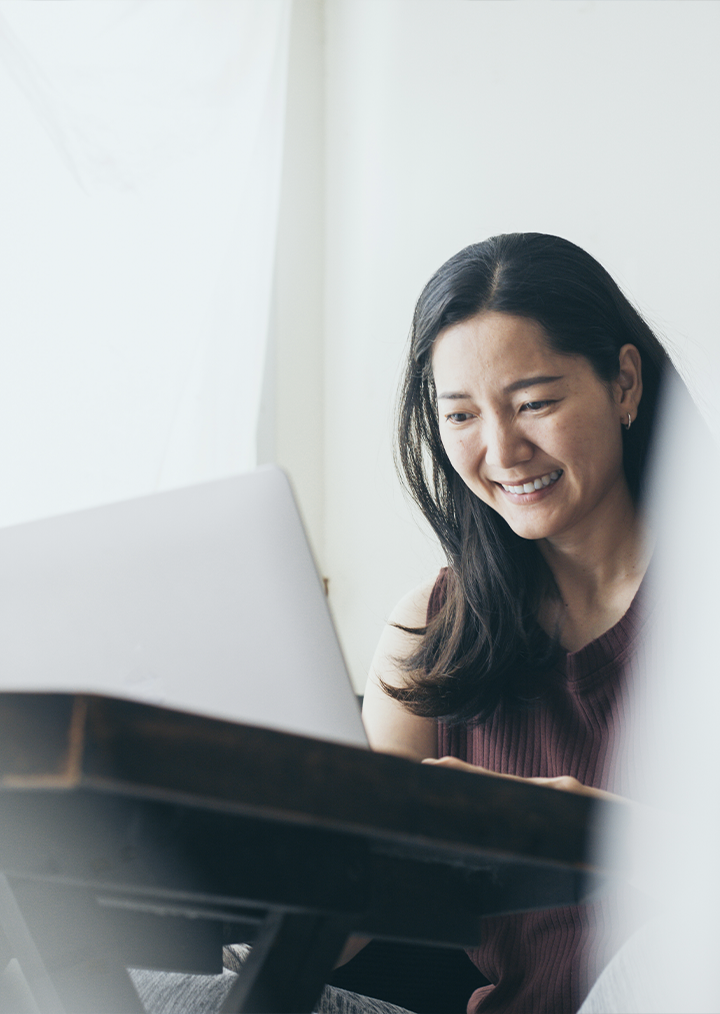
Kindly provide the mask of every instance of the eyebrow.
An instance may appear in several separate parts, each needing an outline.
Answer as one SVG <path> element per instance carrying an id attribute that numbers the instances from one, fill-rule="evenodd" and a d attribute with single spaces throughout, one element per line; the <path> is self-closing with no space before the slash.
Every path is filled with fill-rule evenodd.
<path id="1" fill-rule="evenodd" d="M 526 388 L 554 382 L 563 379 L 562 375 L 554 376 L 541 375 L 528 378 L 522 378 L 508 385 L 503 389 L 504 393 L 512 393 Z M 459 391 L 449 391 L 438 394 L 438 400 L 463 400 L 471 397 L 468 393 Z"/>

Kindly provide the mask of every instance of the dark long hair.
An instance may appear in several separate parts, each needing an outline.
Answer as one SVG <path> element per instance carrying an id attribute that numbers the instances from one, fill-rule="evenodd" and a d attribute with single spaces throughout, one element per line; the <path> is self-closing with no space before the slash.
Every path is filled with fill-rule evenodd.
<path id="1" fill-rule="evenodd" d="M 488 719 L 501 702 L 518 707 L 542 695 L 558 648 L 537 623 L 538 607 L 545 596 L 558 594 L 551 574 L 535 542 L 516 535 L 503 518 L 472 493 L 453 469 L 442 445 L 431 362 L 434 343 L 444 329 L 488 310 L 533 319 L 545 329 L 550 347 L 560 354 L 584 355 L 600 380 L 608 384 L 619 375 L 619 349 L 629 342 L 638 348 L 642 362 L 643 394 L 638 416 L 629 431 L 623 430 L 623 463 L 629 489 L 636 502 L 640 501 L 661 381 L 671 362 L 657 338 L 608 273 L 596 260 L 572 242 L 550 235 L 527 233 L 501 235 L 467 247 L 448 260 L 428 281 L 415 308 L 405 375 L 400 393 L 396 442 L 396 462 L 401 479 L 438 537 L 448 560 L 443 607 L 425 628 L 414 632 L 421 636 L 417 650 L 403 662 L 409 681 L 401 688 L 385 686 L 385 690 L 417 714 L 452 722 Z"/>

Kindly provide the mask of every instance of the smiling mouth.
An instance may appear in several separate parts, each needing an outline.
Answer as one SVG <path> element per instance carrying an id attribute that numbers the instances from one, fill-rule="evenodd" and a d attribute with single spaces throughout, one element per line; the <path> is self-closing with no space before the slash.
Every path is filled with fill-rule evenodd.
<path id="1" fill-rule="evenodd" d="M 531 493 L 549 486 L 558 480 L 563 473 L 562 470 L 556 470 L 533 480 L 519 485 L 511 485 L 498 483 L 504 491 L 516 494 Z"/>

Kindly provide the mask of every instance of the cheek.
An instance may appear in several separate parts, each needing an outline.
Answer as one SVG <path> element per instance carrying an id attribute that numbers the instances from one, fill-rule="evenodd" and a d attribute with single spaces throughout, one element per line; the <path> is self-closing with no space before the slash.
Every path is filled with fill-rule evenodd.
<path id="1" fill-rule="evenodd" d="M 560 457 L 569 460 L 579 460 L 590 463 L 597 458 L 598 444 L 604 445 L 606 438 L 600 435 L 605 432 L 604 419 L 588 413 L 587 415 L 565 420 L 548 430 L 548 439 L 553 451 Z"/>
<path id="2" fill-rule="evenodd" d="M 622 438 L 620 428 L 614 416 L 610 417 L 605 413 L 598 411 L 593 416 L 589 413 L 585 419 L 578 419 L 576 425 L 567 425 L 557 431 L 556 447 L 565 460 L 572 462 L 586 474 L 604 476 L 610 472 L 614 474 L 618 469 L 622 469 Z"/>
<path id="3" fill-rule="evenodd" d="M 474 453 L 471 441 L 464 437 L 458 434 L 442 435 L 443 446 L 452 466 L 458 473 L 462 474 L 470 469 L 473 463 Z"/>
<path id="4" fill-rule="evenodd" d="M 594 452 L 595 436 L 591 427 L 587 428 L 580 425 L 564 425 L 558 427 L 550 436 L 551 441 L 550 448 L 560 459 L 570 461 L 585 460 L 594 458 Z"/>

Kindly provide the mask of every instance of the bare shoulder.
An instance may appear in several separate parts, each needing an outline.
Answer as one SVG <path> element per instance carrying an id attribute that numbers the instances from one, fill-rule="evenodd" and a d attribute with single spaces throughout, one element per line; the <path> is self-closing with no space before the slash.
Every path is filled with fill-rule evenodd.
<path id="1" fill-rule="evenodd" d="M 383 631 L 373 659 L 365 691 L 363 717 L 371 746 L 375 750 L 400 754 L 418 759 L 437 756 L 436 721 L 414 715 L 399 702 L 388 696 L 382 688 L 382 683 L 393 686 L 402 686 L 406 679 L 400 663 L 417 647 L 419 635 L 408 632 L 425 626 L 429 599 L 436 579 L 432 578 L 415 588 L 401 599 L 393 610 Z"/>
<path id="2" fill-rule="evenodd" d="M 407 633 L 408 630 L 423 628 L 426 624 L 428 605 L 436 579 L 434 578 L 416 587 L 404 596 L 395 606 L 383 631 L 373 663 L 373 670 L 377 661 L 383 661 L 382 679 L 393 685 L 401 684 L 404 678 L 397 665 L 386 664 L 392 660 L 406 656 L 414 650 L 418 642 L 418 635 Z"/>

